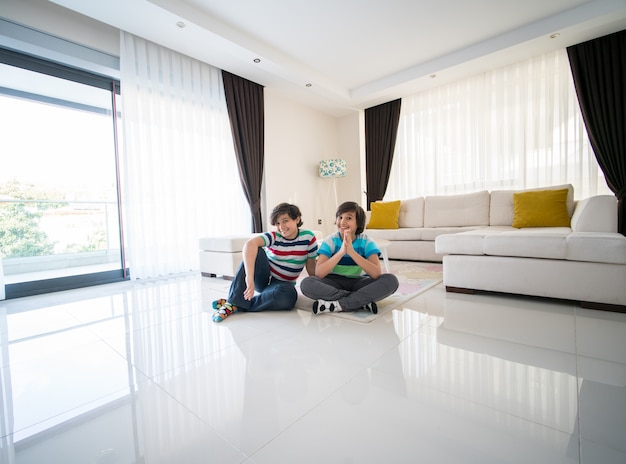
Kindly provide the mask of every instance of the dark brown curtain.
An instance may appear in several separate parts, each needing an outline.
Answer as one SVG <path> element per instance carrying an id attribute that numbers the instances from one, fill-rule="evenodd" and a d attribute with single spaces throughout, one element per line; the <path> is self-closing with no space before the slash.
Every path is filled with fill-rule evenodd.
<path id="1" fill-rule="evenodd" d="M 237 160 L 241 184 L 244 190 L 250 209 L 252 221 L 252 232 L 262 232 L 263 228 L 262 222 L 260 201 L 264 162 L 264 101 L 263 86 L 222 70 L 226 100 Z"/>
<path id="2" fill-rule="evenodd" d="M 618 229 L 621 234 L 626 235 L 626 30 L 566 48 L 568 55 L 579 103 L 589 138 L 597 160 L 605 176 L 608 185 L 618 198 Z"/>
<path id="3" fill-rule="evenodd" d="M 370 203 L 375 201 L 382 200 L 388 184 L 393 158 L 399 123 L 401 98 L 390 102 L 366 109 L 365 114 L 366 173 L 367 210 L 370 210 Z"/>

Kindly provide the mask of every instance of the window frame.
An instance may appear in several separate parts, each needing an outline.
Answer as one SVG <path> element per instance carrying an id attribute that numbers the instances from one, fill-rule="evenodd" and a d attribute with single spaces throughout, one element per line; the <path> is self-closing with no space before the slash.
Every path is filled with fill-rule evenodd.
<path id="1" fill-rule="evenodd" d="M 6 284 L 5 289 L 6 299 L 10 299 L 92 286 L 118 282 L 129 280 L 129 270 L 126 265 L 124 240 L 123 239 L 123 222 L 121 204 L 118 129 L 118 113 L 116 98 L 122 92 L 119 79 L 99 74 L 17 51 L 0 46 L 0 63 L 90 86 L 111 92 L 112 102 L 112 118 L 114 142 L 114 150 L 117 191 L 117 200 L 120 242 L 120 269 L 30 281 Z M 5 95 L 26 97 L 31 100 L 59 104 L 63 106 L 77 108 L 77 104 L 55 98 L 53 103 L 49 97 L 1 87 L 0 93 Z"/>

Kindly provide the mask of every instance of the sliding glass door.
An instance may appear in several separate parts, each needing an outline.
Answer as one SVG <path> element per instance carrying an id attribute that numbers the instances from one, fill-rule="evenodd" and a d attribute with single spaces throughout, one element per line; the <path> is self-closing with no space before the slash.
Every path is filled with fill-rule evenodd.
<path id="1" fill-rule="evenodd" d="M 0 64 L 0 252 L 8 298 L 125 279 L 119 202 L 115 109 L 117 81 L 4 51 L 4 62 Z"/>

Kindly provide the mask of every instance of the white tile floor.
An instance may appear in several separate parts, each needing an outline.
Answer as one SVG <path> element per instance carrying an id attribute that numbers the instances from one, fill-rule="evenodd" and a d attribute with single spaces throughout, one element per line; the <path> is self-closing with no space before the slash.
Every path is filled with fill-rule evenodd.
<path id="1" fill-rule="evenodd" d="M 368 325 L 305 311 L 234 314 L 219 325 L 211 321 L 210 301 L 225 294 L 229 282 L 192 275 L 141 284 L 125 283 L 0 302 L 0 413 L 0 464 L 79 463 L 220 463 L 272 464 L 283 463 L 626 463 L 626 314 L 584 310 L 570 303 L 492 295 L 447 295 L 441 284 Z"/>

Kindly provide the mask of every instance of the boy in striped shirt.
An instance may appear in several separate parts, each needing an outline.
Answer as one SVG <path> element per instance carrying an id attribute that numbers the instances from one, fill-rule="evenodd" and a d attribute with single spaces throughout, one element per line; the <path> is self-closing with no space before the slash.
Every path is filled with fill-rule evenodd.
<path id="1" fill-rule="evenodd" d="M 291 310 L 297 301 L 296 281 L 305 266 L 309 275 L 315 275 L 315 263 L 318 248 L 314 233 L 308 230 L 301 230 L 302 222 L 300 210 L 297 206 L 282 202 L 273 209 L 270 219 L 277 230 L 253 236 L 243 246 L 243 260 L 232 282 L 227 299 L 219 299 L 213 302 L 214 313 L 213 322 L 220 322 L 236 311 Z"/>

